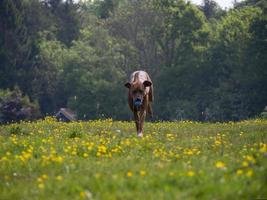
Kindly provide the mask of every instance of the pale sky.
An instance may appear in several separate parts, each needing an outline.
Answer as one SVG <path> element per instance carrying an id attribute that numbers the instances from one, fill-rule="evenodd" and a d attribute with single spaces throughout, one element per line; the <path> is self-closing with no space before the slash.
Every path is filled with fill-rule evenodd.
<path id="1" fill-rule="evenodd" d="M 233 4 L 234 0 L 215 0 L 213 1 L 217 2 L 222 9 L 228 9 L 233 7 Z M 184 1 L 189 1 L 195 4 L 200 5 L 203 3 L 203 0 L 186 0 Z M 242 1 L 244 0 L 235 0 L 238 2 Z M 75 0 L 73 1 L 78 2 L 79 0 Z M 87 0 L 80 0 L 82 1 L 89 1 Z M 92 1 L 94 0 L 90 0 Z"/>
<path id="2" fill-rule="evenodd" d="M 234 6 L 233 5 L 234 0 L 215 0 L 215 2 L 217 2 L 220 6 L 220 7 L 224 9 L 226 8 L 228 9 Z M 198 5 L 202 4 L 203 0 L 188 0 L 191 2 Z M 242 0 L 237 0 L 237 2 L 239 2 Z"/>

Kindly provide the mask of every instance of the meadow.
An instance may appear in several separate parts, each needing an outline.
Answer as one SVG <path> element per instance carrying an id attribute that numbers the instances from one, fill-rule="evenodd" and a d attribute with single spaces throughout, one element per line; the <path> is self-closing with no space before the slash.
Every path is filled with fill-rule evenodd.
<path id="1" fill-rule="evenodd" d="M 23 122 L 0 126 L 0 199 L 50 199 L 152 199 L 267 199 L 267 120 L 257 119 L 239 122 L 217 123 L 201 123 L 188 121 L 174 122 L 150 122 L 145 124 L 144 137 L 138 138 L 135 133 L 134 123 L 109 120 L 63 123 L 48 117 L 44 120 L 33 122 Z"/>

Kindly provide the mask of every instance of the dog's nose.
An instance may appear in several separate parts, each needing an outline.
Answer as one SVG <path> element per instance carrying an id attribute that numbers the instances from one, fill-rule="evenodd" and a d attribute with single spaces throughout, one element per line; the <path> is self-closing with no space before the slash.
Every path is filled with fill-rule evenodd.
<path id="1" fill-rule="evenodd" d="M 142 103 L 141 99 L 137 98 L 136 100 L 135 98 L 134 105 L 134 106 L 138 107 L 142 105 Z"/>

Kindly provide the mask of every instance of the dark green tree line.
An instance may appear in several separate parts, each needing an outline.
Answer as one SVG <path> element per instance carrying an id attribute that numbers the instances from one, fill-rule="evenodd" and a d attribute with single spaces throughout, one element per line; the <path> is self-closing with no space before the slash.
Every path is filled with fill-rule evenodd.
<path id="1" fill-rule="evenodd" d="M 52 115 L 61 107 L 69 107 L 78 112 L 79 119 L 90 119 L 111 117 L 115 119 L 129 119 L 131 115 L 127 107 L 127 92 L 123 85 L 130 73 L 140 69 L 147 71 L 152 77 L 155 89 L 155 100 L 154 107 L 156 120 L 175 120 L 188 119 L 204 121 L 216 121 L 239 120 L 257 116 L 267 104 L 266 37 L 266 2 L 262 0 L 247 0 L 236 4 L 234 8 L 227 11 L 220 8 L 217 3 L 211 0 L 204 0 L 202 5 L 198 6 L 183 1 L 169 0 L 137 0 L 133 1 L 123 0 L 111 0 L 79 2 L 70 0 L 2 0 L 0 6 L 0 87 L 3 91 L 14 90 L 18 86 L 22 92 L 21 97 L 26 94 L 29 98 L 26 103 L 38 102 L 42 115 Z"/>

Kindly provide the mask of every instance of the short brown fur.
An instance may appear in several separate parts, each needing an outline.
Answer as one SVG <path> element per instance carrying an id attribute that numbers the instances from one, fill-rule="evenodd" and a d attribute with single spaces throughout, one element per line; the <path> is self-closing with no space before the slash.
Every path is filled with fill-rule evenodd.
<path id="1" fill-rule="evenodd" d="M 131 74 L 130 81 L 125 84 L 126 87 L 129 88 L 128 97 L 128 104 L 134 115 L 137 132 L 137 136 L 142 136 L 143 132 L 143 127 L 145 119 L 147 113 L 151 116 L 153 116 L 152 106 L 153 96 L 153 88 L 152 81 L 147 73 L 143 71 L 136 71 Z M 139 107 L 134 106 L 134 101 L 137 99 L 141 99 L 142 105 Z"/>

